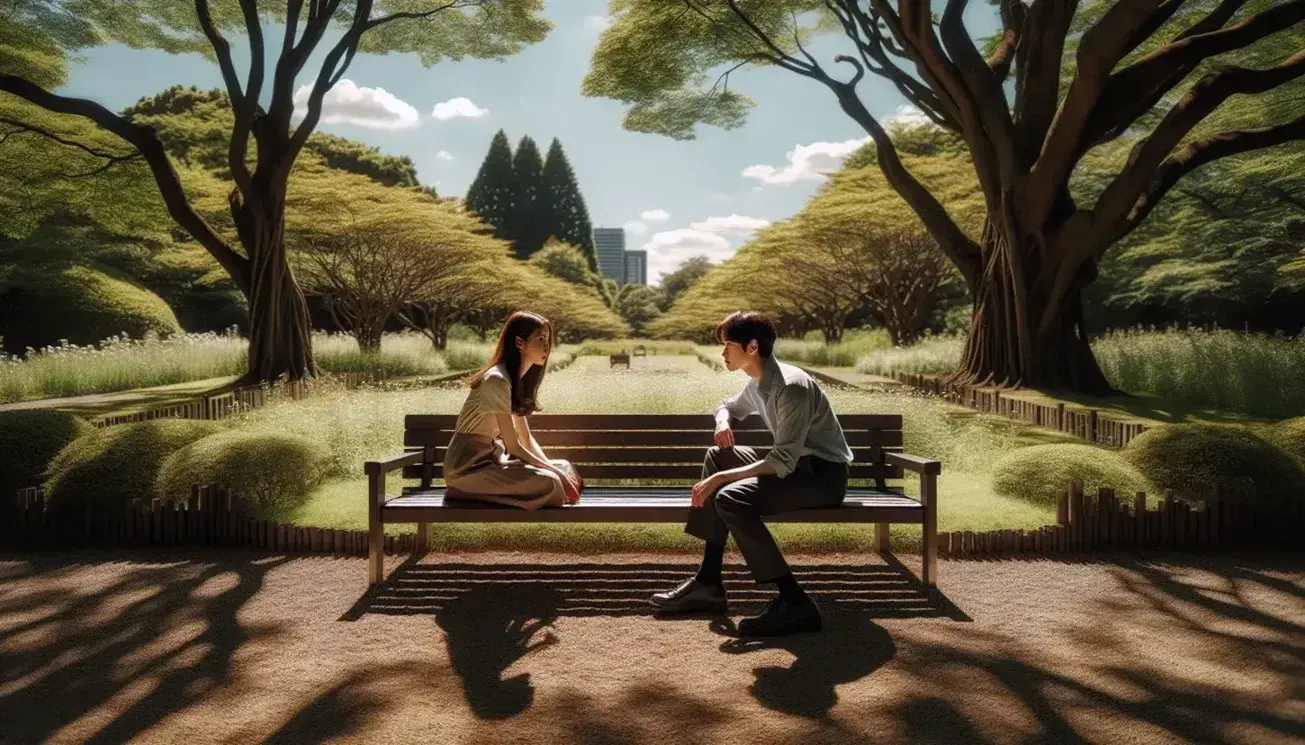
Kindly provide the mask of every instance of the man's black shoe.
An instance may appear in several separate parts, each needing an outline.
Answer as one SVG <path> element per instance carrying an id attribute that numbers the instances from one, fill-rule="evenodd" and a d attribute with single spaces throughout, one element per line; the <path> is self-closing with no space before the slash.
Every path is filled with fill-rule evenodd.
<path id="1" fill-rule="evenodd" d="M 652 595 L 649 601 L 663 613 L 701 612 L 718 613 L 726 612 L 728 603 L 723 584 L 705 584 L 698 582 L 696 578 L 691 578 L 672 590 Z"/>

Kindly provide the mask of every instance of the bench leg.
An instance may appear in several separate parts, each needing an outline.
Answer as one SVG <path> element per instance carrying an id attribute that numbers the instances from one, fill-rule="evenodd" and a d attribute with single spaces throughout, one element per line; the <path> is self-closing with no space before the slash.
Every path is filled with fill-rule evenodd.
<path id="1" fill-rule="evenodd" d="M 928 474 L 922 477 L 921 494 L 924 505 L 924 513 L 922 551 L 922 581 L 925 586 L 930 588 L 936 586 L 937 561 L 937 476 L 933 474 Z"/>
<path id="2" fill-rule="evenodd" d="M 878 553 L 885 555 L 891 553 L 890 544 L 890 523 L 878 523 L 876 526 L 876 533 L 875 548 Z"/>
<path id="3" fill-rule="evenodd" d="M 369 547 L 368 580 L 369 586 L 376 586 L 384 580 L 384 531 L 381 519 L 381 505 L 384 499 L 385 481 L 385 474 L 373 474 L 369 479 Z"/>
<path id="4" fill-rule="evenodd" d="M 429 523 L 418 523 L 417 527 L 415 557 L 423 557 L 429 550 Z"/>

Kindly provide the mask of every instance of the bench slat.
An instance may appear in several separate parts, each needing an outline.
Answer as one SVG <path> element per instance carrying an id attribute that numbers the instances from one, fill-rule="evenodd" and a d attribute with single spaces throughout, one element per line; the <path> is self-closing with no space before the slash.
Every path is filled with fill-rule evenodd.
<path id="1" fill-rule="evenodd" d="M 612 479 L 645 479 L 698 480 L 701 476 L 701 464 L 668 465 L 646 464 L 586 464 L 577 466 L 585 480 Z M 849 471 L 849 478 L 860 480 L 874 480 L 882 467 L 885 479 L 901 479 L 903 474 L 901 467 L 858 463 L 853 463 Z M 403 478 L 414 479 L 424 478 L 424 465 L 404 467 Z M 442 478 L 442 464 L 438 462 L 430 466 L 432 478 Z"/>
<path id="2" fill-rule="evenodd" d="M 663 430 L 690 429 L 714 430 L 714 417 L 710 414 L 544 414 L 531 416 L 532 431 L 561 428 L 614 430 L 627 429 L 659 429 Z M 902 429 L 903 422 L 901 414 L 844 414 L 837 416 L 843 429 Z M 457 416 L 450 414 L 410 414 L 405 417 L 405 429 L 448 429 L 454 426 Z M 752 415 L 733 425 L 737 429 L 766 429 L 759 415 Z"/>
<path id="3" fill-rule="evenodd" d="M 674 445 L 707 448 L 714 443 L 713 431 L 707 430 L 653 431 L 560 430 L 542 430 L 532 426 L 532 432 L 542 446 L 556 446 L 621 447 Z M 853 430 L 843 432 L 848 445 L 853 448 L 875 446 L 900 447 L 903 443 L 901 430 Z M 405 431 L 404 444 L 411 447 L 442 447 L 448 444 L 452 434 L 450 430 L 409 429 Z M 774 438 L 768 431 L 744 430 L 735 432 L 737 444 L 751 447 L 770 446 Z"/>
<path id="4" fill-rule="evenodd" d="M 389 499 L 380 512 L 383 522 L 684 522 L 690 499 L 681 490 L 678 496 L 669 496 L 663 491 L 632 489 L 624 492 L 616 491 L 610 494 L 586 494 L 578 505 L 565 508 L 550 508 L 534 511 L 463 501 L 444 503 L 442 491 L 417 492 Z M 890 492 L 852 490 L 842 505 L 832 508 L 798 510 L 766 518 L 768 522 L 877 522 L 922 523 L 924 512 L 922 505 L 914 499 Z"/>
<path id="5" fill-rule="evenodd" d="M 614 448 L 560 446 L 549 448 L 547 455 L 551 457 L 569 460 L 575 464 L 685 464 L 701 466 L 705 457 L 705 449 L 700 447 L 644 447 Z M 853 448 L 854 462 L 864 464 L 873 463 L 877 453 L 873 448 Z M 440 447 L 435 449 L 434 460 L 438 463 L 444 460 L 446 448 Z M 764 458 L 772 448 L 757 448 L 758 456 Z"/>

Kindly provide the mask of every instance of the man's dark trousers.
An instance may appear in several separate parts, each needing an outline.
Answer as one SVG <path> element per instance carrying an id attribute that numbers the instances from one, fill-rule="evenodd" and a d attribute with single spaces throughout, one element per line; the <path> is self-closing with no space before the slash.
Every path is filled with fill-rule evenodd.
<path id="1" fill-rule="evenodd" d="M 804 455 L 786 477 L 768 475 L 744 479 L 725 485 L 701 507 L 691 507 L 685 532 L 709 542 L 724 544 L 728 535 L 732 534 L 756 582 L 765 584 L 792 572 L 763 521 L 764 516 L 808 508 L 834 507 L 842 503 L 846 493 L 849 465 Z M 748 447 L 721 448 L 714 446 L 708 450 L 703 469 L 703 479 L 717 472 L 737 468 L 759 460 L 754 450 Z"/>

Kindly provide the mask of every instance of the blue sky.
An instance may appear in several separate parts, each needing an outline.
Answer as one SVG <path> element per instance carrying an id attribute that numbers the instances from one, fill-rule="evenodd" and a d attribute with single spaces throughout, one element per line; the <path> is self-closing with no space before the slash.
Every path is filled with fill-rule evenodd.
<path id="1" fill-rule="evenodd" d="M 627 248 L 648 248 L 650 283 L 691 255 L 726 259 L 754 229 L 797 212 L 821 183 L 817 170 L 833 168 L 866 134 L 839 109 L 831 93 L 817 83 L 780 69 L 752 69 L 731 75 L 731 85 L 758 101 L 744 127 L 730 132 L 700 126 L 697 140 L 683 142 L 621 129 L 624 108 L 619 102 L 581 97 L 579 87 L 606 19 L 606 0 L 550 0 L 545 13 L 556 25 L 546 40 L 505 61 L 467 60 L 422 68 L 415 55 L 358 56 L 328 101 L 320 130 L 355 139 L 413 158 L 421 180 L 447 195 L 462 196 L 473 179 L 494 133 L 502 127 L 513 143 L 528 133 L 545 149 L 553 136 L 560 139 L 574 168 L 595 226 L 627 226 Z M 94 99 L 116 110 L 175 84 L 221 87 L 217 66 L 197 55 L 178 56 L 111 45 L 88 50 L 61 93 Z M 859 87 L 870 112 L 882 118 L 904 113 L 905 100 L 886 82 L 869 75 Z M 971 3 L 966 15 L 975 38 L 994 33 L 998 20 L 987 3 Z M 834 54 L 851 51 L 845 38 L 828 36 L 810 49 L 828 67 Z M 239 39 L 232 39 L 238 71 L 246 71 L 248 55 Z M 328 44 L 324 43 L 299 82 L 309 83 Z"/>

